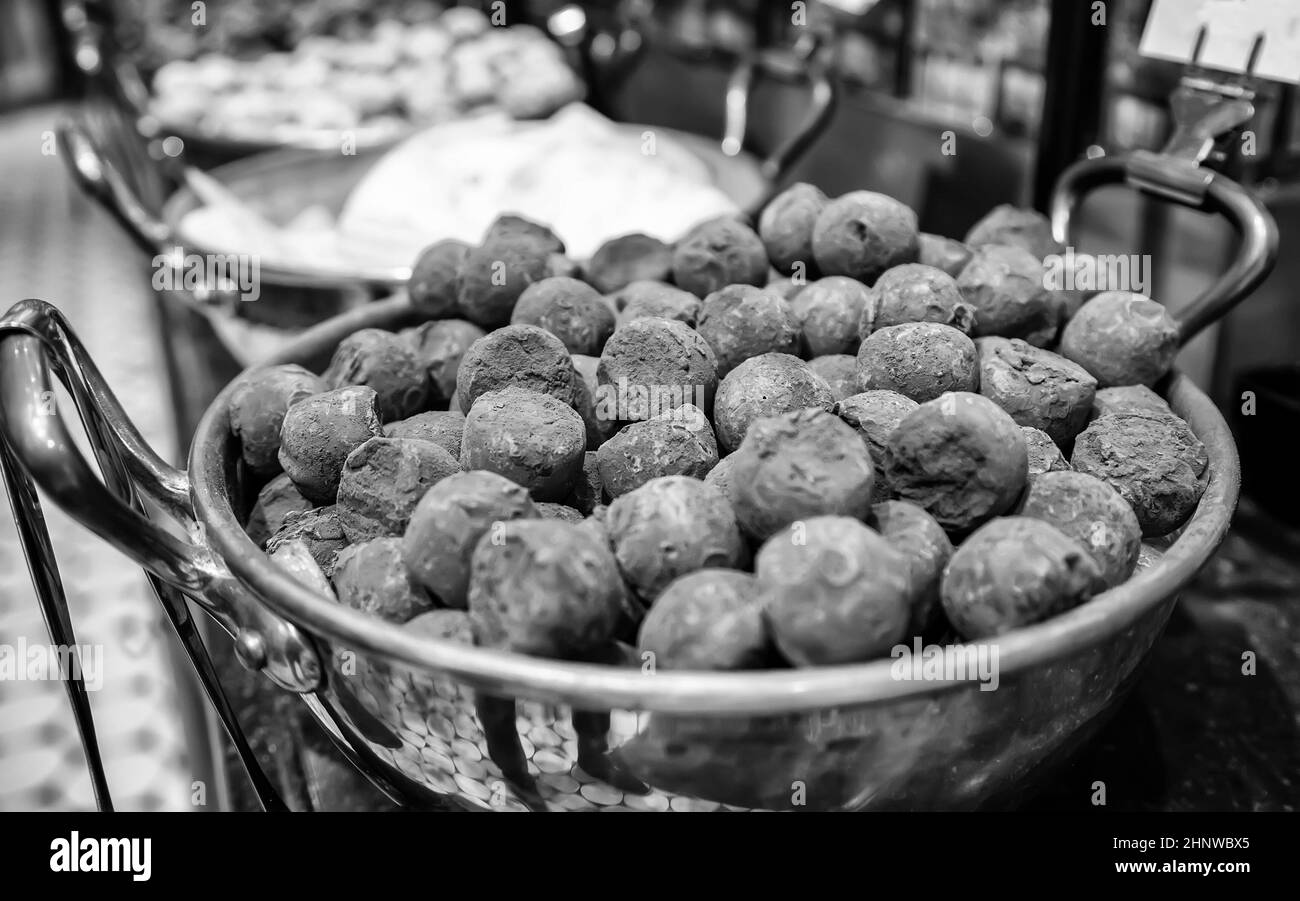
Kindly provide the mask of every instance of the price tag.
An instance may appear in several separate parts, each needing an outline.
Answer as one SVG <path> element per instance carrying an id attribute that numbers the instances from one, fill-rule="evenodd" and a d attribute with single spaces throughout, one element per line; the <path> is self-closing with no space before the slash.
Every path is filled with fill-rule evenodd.
<path id="1" fill-rule="evenodd" d="M 1140 47 L 1143 56 L 1203 66 L 1238 73 L 1246 72 L 1258 42 L 1259 47 L 1252 75 L 1264 79 L 1300 84 L 1300 0 L 1154 0 Z M 1205 35 L 1197 55 L 1198 36 L 1203 28 Z"/>

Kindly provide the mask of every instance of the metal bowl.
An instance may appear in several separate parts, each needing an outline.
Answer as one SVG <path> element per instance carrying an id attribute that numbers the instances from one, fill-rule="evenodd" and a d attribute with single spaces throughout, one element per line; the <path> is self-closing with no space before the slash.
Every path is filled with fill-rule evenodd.
<path id="1" fill-rule="evenodd" d="M 1182 589 L 1223 539 L 1237 500 L 1240 466 L 1224 418 L 1203 393 L 1178 374 L 1162 385 L 1166 398 L 1207 447 L 1209 484 L 1195 512 L 1168 546 L 1146 548 L 1143 564 L 1131 579 L 1062 615 L 982 643 L 997 654 L 995 690 L 955 674 L 917 680 L 899 677 L 892 659 L 835 667 L 738 673 L 644 672 L 639 666 L 560 662 L 430 639 L 340 605 L 291 578 L 260 551 L 241 528 L 259 484 L 246 473 L 228 423 L 229 385 L 212 403 L 199 424 L 185 473 L 168 466 L 145 444 L 57 310 L 39 301 L 23 301 L 0 324 L 0 419 L 4 468 L 34 579 L 47 595 L 59 583 L 34 485 L 98 535 L 122 549 L 162 584 L 195 600 L 234 637 L 240 661 L 301 696 L 348 757 L 389 794 L 416 805 L 444 797 L 471 809 L 953 809 L 1005 804 L 1081 744 L 1130 686 Z M 396 299 L 366 306 L 310 329 L 272 360 L 321 368 L 342 339 L 362 327 L 398 328 L 417 319 L 404 300 Z M 1241 225 L 1248 276 L 1232 285 L 1220 279 L 1193 307 L 1201 320 L 1227 310 L 1264 276 L 1276 250 L 1276 232 L 1257 203 Z M 108 483 L 100 482 L 77 451 L 54 402 L 52 372 L 63 380 L 79 410 Z M 1057 236 L 1064 239 L 1077 182 L 1104 181 L 1094 160 L 1066 174 L 1053 212 Z M 1211 193 L 1247 204 L 1241 189 L 1222 179 Z M 56 642 L 65 623 L 51 615 Z"/>

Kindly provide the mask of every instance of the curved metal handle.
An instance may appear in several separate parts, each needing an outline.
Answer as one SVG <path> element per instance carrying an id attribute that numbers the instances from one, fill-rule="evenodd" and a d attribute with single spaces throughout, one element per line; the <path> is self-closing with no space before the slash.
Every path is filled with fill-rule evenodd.
<path id="1" fill-rule="evenodd" d="M 736 157 L 742 150 L 749 120 L 749 110 L 755 78 L 759 76 L 800 78 L 806 82 L 810 93 L 808 113 L 796 130 L 760 163 L 760 174 L 770 182 L 777 184 L 794 163 L 805 154 L 827 128 L 838 101 L 838 86 L 820 49 L 819 37 L 809 31 L 795 44 L 793 62 L 788 52 L 758 51 L 743 57 L 730 76 L 725 99 L 725 122 L 721 148 L 724 155 Z M 754 208 L 761 209 L 762 202 Z"/>
<path id="2" fill-rule="evenodd" d="M 1155 154 L 1140 152 L 1081 160 L 1062 173 L 1052 194 L 1050 214 L 1055 240 L 1068 245 L 1070 220 L 1084 196 L 1100 186 L 1125 182 L 1135 188 L 1194 209 L 1222 214 L 1240 235 L 1241 243 L 1233 264 L 1177 316 L 1181 344 L 1186 343 L 1248 296 L 1270 272 L 1277 258 L 1279 235 L 1274 217 L 1250 191 L 1218 172 Z"/>
<path id="3" fill-rule="evenodd" d="M 27 300 L 15 305 L 0 323 L 0 432 L 17 463 L 59 506 L 101 538 L 109 542 L 163 582 L 194 598 L 235 639 L 237 653 L 243 665 L 262 672 L 278 685 L 296 692 L 313 691 L 321 684 L 323 670 L 315 648 L 296 627 L 265 609 L 225 568 L 207 548 L 201 524 L 195 523 L 190 505 L 188 478 L 159 458 L 135 429 L 59 310 L 40 300 Z M 57 375 L 72 397 L 105 476 L 101 483 L 75 446 L 55 402 L 51 370 Z M 177 537 L 144 514 L 141 492 L 189 530 L 190 540 Z"/>

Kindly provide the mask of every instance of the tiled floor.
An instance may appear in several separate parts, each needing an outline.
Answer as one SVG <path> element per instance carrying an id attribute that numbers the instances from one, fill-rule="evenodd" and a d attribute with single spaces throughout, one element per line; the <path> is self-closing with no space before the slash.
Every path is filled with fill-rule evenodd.
<path id="1" fill-rule="evenodd" d="M 6 175 L 0 181 L 0 312 L 26 296 L 44 299 L 64 310 L 131 417 L 165 458 L 175 459 L 172 421 L 147 276 L 141 256 L 105 215 L 76 193 L 57 156 L 42 154 L 59 111 L 43 108 L 0 117 L 0 158 Z M 165 621 L 140 569 L 47 503 L 44 508 L 69 597 L 78 643 L 103 646 L 103 687 L 91 697 L 114 804 L 119 809 L 191 809 L 193 775 L 178 711 L 181 696 L 166 656 Z M 67 697 L 59 681 L 0 680 L 0 810 L 61 810 L 94 808 L 90 785 Z M 0 511 L 0 645 L 45 645 L 48 640 L 5 500 Z"/>

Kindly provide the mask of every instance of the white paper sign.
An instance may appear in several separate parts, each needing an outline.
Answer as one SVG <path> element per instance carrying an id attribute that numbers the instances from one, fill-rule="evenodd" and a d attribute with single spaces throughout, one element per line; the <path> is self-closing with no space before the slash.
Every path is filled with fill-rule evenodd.
<path id="1" fill-rule="evenodd" d="M 1206 67 L 1239 73 L 1246 71 L 1256 39 L 1262 38 L 1262 45 L 1252 73 L 1259 78 L 1300 84 L 1300 0 L 1154 0 L 1139 50 L 1144 56 L 1191 63 L 1201 27 L 1207 32 L 1197 63 Z"/>

